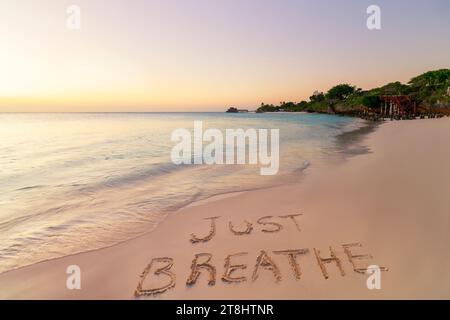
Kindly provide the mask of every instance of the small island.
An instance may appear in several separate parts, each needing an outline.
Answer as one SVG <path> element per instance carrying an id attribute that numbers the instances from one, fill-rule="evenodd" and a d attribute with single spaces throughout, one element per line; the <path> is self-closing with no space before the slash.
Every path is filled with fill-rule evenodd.
<path id="1" fill-rule="evenodd" d="M 250 112 L 246 109 L 238 109 L 234 107 L 230 107 L 226 112 L 227 113 L 247 113 Z"/>

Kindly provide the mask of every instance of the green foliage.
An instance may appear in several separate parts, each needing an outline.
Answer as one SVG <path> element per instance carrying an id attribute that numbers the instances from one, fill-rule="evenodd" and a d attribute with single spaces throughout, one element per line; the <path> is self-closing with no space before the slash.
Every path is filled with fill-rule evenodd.
<path id="1" fill-rule="evenodd" d="M 380 107 L 381 103 L 381 100 L 379 96 L 377 95 L 371 95 L 367 94 L 369 95 L 364 95 L 361 100 L 361 104 L 364 106 L 371 108 L 376 108 Z"/>
<path id="2" fill-rule="evenodd" d="M 300 111 L 325 113 L 330 112 L 330 110 L 341 113 L 350 113 L 367 108 L 375 109 L 380 107 L 382 103 L 380 96 L 387 95 L 407 95 L 413 100 L 417 102 L 419 107 L 428 108 L 432 106 L 450 108 L 450 97 L 448 93 L 450 85 L 450 69 L 442 69 L 440 70 L 430 71 L 413 78 L 406 84 L 395 82 L 389 83 L 381 87 L 365 91 L 348 84 L 340 84 L 333 87 L 325 94 L 316 92 L 310 97 L 310 102 L 302 101 L 298 103 L 292 102 L 281 102 L 279 106 L 263 104 L 258 108 L 257 112 L 276 112 L 280 110 L 296 112 Z"/>
<path id="3" fill-rule="evenodd" d="M 308 105 L 305 111 L 310 112 L 314 112 L 327 113 L 328 111 L 329 106 L 328 102 L 324 100 L 325 101 L 313 102 L 309 104 Z"/>
<path id="4" fill-rule="evenodd" d="M 325 101 L 325 95 L 323 93 L 320 93 L 313 95 L 309 98 L 311 102 L 318 102 Z"/>
<path id="5" fill-rule="evenodd" d="M 408 85 L 405 85 L 399 82 L 394 82 L 386 85 L 380 88 L 379 89 L 379 93 L 383 95 L 406 95 L 410 93 L 411 89 Z"/>
<path id="6" fill-rule="evenodd" d="M 292 102 L 281 102 L 279 108 L 283 110 L 294 110 L 292 109 L 296 108 L 296 103 Z"/>
<path id="7" fill-rule="evenodd" d="M 450 69 L 442 69 L 434 71 L 430 71 L 418 76 L 413 78 L 409 81 L 409 85 L 414 93 L 416 98 L 418 102 L 428 106 L 434 105 L 440 101 L 448 101 L 447 91 L 450 84 Z"/>
<path id="8" fill-rule="evenodd" d="M 299 111 L 305 111 L 308 106 L 308 102 L 306 101 L 302 101 L 296 105 L 296 109 Z"/>
<path id="9" fill-rule="evenodd" d="M 277 107 L 276 107 L 272 104 L 267 104 L 261 103 L 260 109 L 259 107 L 257 110 L 257 112 L 276 112 L 281 108 Z"/>
<path id="10" fill-rule="evenodd" d="M 330 89 L 325 96 L 327 100 L 344 100 L 356 91 L 355 87 L 347 84 L 339 84 Z"/>

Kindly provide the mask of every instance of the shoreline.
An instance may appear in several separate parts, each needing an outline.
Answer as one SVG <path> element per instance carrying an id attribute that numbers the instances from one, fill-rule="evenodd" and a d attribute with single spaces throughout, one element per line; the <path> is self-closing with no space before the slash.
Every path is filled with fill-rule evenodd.
<path id="1" fill-rule="evenodd" d="M 159 295 L 146 298 L 167 299 L 300 299 L 320 298 L 329 299 L 344 298 L 373 299 L 412 298 L 450 298 L 450 290 L 445 287 L 446 280 L 450 280 L 450 273 L 445 271 L 450 265 L 450 258 L 441 255 L 450 247 L 449 238 L 444 232 L 450 224 L 450 218 L 446 217 L 450 204 L 442 194 L 450 190 L 450 172 L 444 166 L 450 159 L 450 151 L 447 151 L 445 138 L 450 132 L 450 121 L 445 119 L 382 123 L 378 129 L 363 138 L 364 143 L 372 151 L 352 158 L 342 164 L 325 169 L 311 167 L 301 183 L 245 192 L 178 210 L 151 232 L 109 247 L 40 262 L 0 274 L 0 298 L 61 299 L 132 299 L 141 274 L 147 264 L 155 257 L 173 257 L 176 276 L 176 286 Z M 383 273 L 382 290 L 368 290 L 365 286 L 366 276 L 353 272 L 341 244 L 360 242 L 364 252 L 373 255 L 376 262 L 390 269 Z M 195 285 L 186 286 L 192 260 L 200 252 L 212 253 L 214 265 L 217 269 L 216 284 L 208 287 L 206 274 L 202 274 Z M 236 258 L 236 263 L 246 262 L 246 269 L 236 271 L 236 275 L 246 274 L 246 282 L 226 284 L 222 279 L 224 257 L 244 250 L 248 253 L 245 259 Z M 324 257 L 328 255 L 327 246 L 333 246 L 345 270 L 345 276 L 340 276 L 337 268 L 332 264 L 326 264 L 330 279 L 325 280 L 314 257 L 314 249 L 319 247 Z M 282 280 L 276 283 L 270 271 L 260 269 L 257 281 L 250 281 L 256 258 L 261 249 L 267 251 L 281 272 Z M 293 275 L 287 259 L 271 252 L 280 250 L 308 248 L 310 252 L 298 258 L 303 276 L 297 281 Z M 82 290 L 69 290 L 65 287 L 67 265 L 78 264 L 82 271 Z M 205 243 L 193 244 L 189 241 L 191 233 L 205 235 L 208 231 L 208 222 L 202 219 L 220 214 L 214 238 Z M 231 221 L 236 230 L 245 230 L 244 219 L 252 222 L 253 230 L 250 234 L 238 235 L 231 234 L 226 222 Z M 292 222 L 277 216 L 299 213 L 300 233 Z M 273 217 L 271 226 L 256 222 L 267 216 Z M 270 233 L 262 231 L 272 229 L 277 222 L 284 227 L 278 232 Z M 158 284 L 156 277 L 144 285 Z M 424 188 L 430 183 L 436 184 L 439 188 Z M 424 216 L 423 211 L 434 214 L 432 218 Z M 418 171 L 431 162 L 426 172 Z"/>
<path id="2" fill-rule="evenodd" d="M 275 178 L 271 183 L 246 189 L 242 189 L 235 191 L 224 191 L 214 194 L 208 195 L 204 198 L 200 198 L 189 202 L 182 202 L 165 209 L 166 217 L 161 221 L 164 221 L 168 216 L 186 208 L 195 207 L 225 198 L 231 197 L 248 192 L 253 192 L 261 190 L 271 189 L 283 186 L 295 185 L 303 181 L 308 170 L 311 166 L 311 161 L 305 161 L 302 165 L 290 173 L 284 173 Z M 329 161 L 328 165 L 333 166 L 340 165 L 340 163 L 356 155 L 350 149 L 352 146 L 359 150 L 360 146 L 359 144 L 364 138 L 378 127 L 378 124 L 363 119 L 359 119 L 349 125 L 355 126 L 348 129 L 344 125 L 343 132 L 334 137 L 336 146 L 340 151 L 333 156 L 337 158 Z M 17 267 L 7 270 L 1 271 L 0 275 L 2 275 L 38 264 L 86 253 L 95 252 L 103 249 L 107 249 L 147 235 L 153 232 L 161 222 L 155 227 L 151 228 L 149 224 L 149 230 L 143 232 L 139 234 L 130 236 L 129 238 L 104 246 L 87 250 L 83 250 L 59 256 L 52 257 Z M 293 175 L 297 176 L 295 180 L 289 177 Z M 364 154 L 364 151 L 356 154 Z M 296 112 L 300 114 L 305 112 Z M 350 139 L 345 137 L 353 137 Z"/>

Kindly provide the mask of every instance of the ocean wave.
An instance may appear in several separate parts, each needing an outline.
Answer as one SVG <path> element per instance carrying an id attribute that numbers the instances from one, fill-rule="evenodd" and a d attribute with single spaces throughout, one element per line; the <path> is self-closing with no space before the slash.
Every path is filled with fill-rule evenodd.
<path id="1" fill-rule="evenodd" d="M 108 246 L 152 230 L 172 212 L 193 203 L 219 195 L 265 188 L 299 180 L 300 175 L 313 163 L 317 164 L 326 153 L 338 153 L 336 138 L 340 133 L 352 130 L 359 125 L 355 120 L 342 117 L 304 114 L 300 115 L 244 115 L 234 117 L 231 123 L 229 116 L 220 114 L 170 115 L 161 114 L 148 117 L 138 115 L 86 116 L 92 123 L 87 129 L 85 115 L 59 115 L 61 119 L 71 118 L 62 124 L 69 131 L 73 131 L 74 135 L 60 136 L 60 122 L 52 118 L 46 125 L 41 127 L 38 137 L 31 129 L 22 137 L 31 148 L 24 153 L 13 145 L 4 145 L 11 151 L 6 158 L 1 158 L 0 165 L 7 164 L 8 170 L 0 174 L 0 202 L 2 206 L 0 217 L 0 272 L 47 259 Z M 191 128 L 194 120 L 200 119 L 212 126 L 223 128 L 234 127 L 281 128 L 280 171 L 279 176 L 265 177 L 259 175 L 259 166 L 243 165 L 199 165 L 175 165 L 170 160 L 170 131 L 180 127 Z M 18 162 L 10 162 L 24 154 L 28 157 Z M 121 130 L 104 131 L 119 126 Z M 91 141 L 93 136 L 100 137 L 98 141 Z M 39 121 L 45 122 L 45 116 L 41 116 Z"/>

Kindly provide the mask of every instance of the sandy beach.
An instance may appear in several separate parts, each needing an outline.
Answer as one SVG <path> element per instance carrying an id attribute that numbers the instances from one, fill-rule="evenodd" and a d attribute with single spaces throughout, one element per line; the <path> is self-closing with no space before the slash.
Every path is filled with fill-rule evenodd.
<path id="1" fill-rule="evenodd" d="M 371 152 L 350 158 L 341 164 L 318 169 L 312 165 L 299 183 L 272 188 L 229 195 L 184 208 L 173 213 L 153 231 L 147 234 L 111 247 L 39 263 L 0 275 L 0 299 L 298 299 L 450 299 L 450 237 L 448 232 L 450 225 L 450 118 L 424 120 L 385 122 L 375 131 L 366 136 L 363 143 Z M 152 265 L 141 286 L 143 291 L 167 285 L 171 277 L 164 274 L 156 276 L 154 272 L 172 260 L 173 266 L 168 269 L 175 285 L 160 294 L 136 297 L 135 292 L 144 270 L 154 258 L 172 258 Z M 208 285 L 209 268 L 198 268 L 201 273 L 195 283 L 186 285 L 191 275 L 191 265 L 196 254 L 210 254 L 199 256 L 198 265 L 210 258 L 209 264 L 215 268 L 214 285 Z M 366 283 L 369 275 L 360 272 L 370 265 L 377 265 L 388 269 L 381 272 L 381 290 L 368 290 Z M 72 264 L 81 268 L 81 290 L 68 290 L 66 270 Z M 330 247 L 338 260 L 318 262 L 316 254 L 325 259 L 330 257 Z M 210 225 L 214 216 L 215 229 Z"/>

